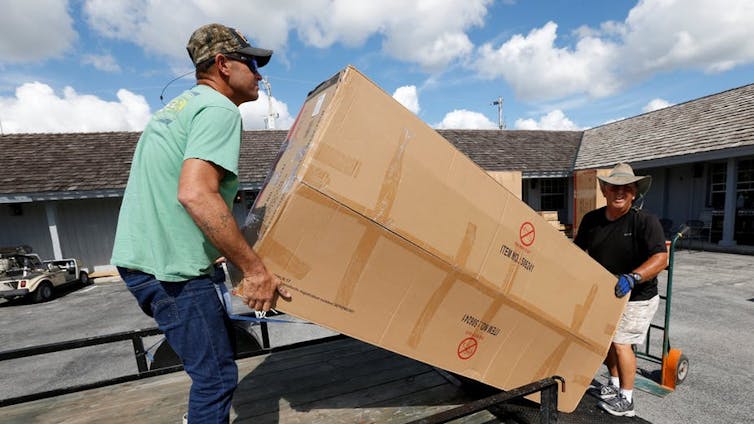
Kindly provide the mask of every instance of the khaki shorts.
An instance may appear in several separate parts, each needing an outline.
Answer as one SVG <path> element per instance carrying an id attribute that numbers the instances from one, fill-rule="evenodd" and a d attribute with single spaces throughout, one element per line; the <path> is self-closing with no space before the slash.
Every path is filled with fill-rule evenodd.
<path id="1" fill-rule="evenodd" d="M 626 306 L 619 322 L 617 331 L 613 340 L 614 343 L 623 344 L 643 344 L 644 342 L 653 317 L 659 305 L 659 295 L 658 295 L 649 300 L 628 302 Z"/>

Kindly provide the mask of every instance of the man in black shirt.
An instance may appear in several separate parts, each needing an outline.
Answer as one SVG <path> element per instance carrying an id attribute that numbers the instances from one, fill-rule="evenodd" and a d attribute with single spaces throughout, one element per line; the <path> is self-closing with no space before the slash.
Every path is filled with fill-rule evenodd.
<path id="1" fill-rule="evenodd" d="M 602 399 L 599 406 L 615 416 L 634 416 L 633 389 L 636 371 L 636 358 L 631 345 L 644 342 L 650 323 L 659 303 L 656 276 L 667 266 L 667 253 L 663 228 L 655 216 L 633 207 L 634 200 L 645 195 L 651 183 L 651 176 L 635 176 L 630 165 L 621 163 L 615 166 L 607 177 L 599 177 L 601 190 L 607 201 L 607 206 L 588 212 L 582 219 L 574 242 L 610 272 L 619 277 L 614 290 L 617 297 L 622 297 L 630 292 L 630 297 L 620 321 L 605 362 L 611 376 L 608 384 L 594 389 L 592 393 Z"/>

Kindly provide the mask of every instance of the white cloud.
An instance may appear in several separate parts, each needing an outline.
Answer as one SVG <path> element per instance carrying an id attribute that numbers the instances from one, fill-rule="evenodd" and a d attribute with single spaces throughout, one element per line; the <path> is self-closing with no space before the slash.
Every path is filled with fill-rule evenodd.
<path id="1" fill-rule="evenodd" d="M 582 37 L 574 50 L 556 47 L 557 24 L 549 21 L 544 27 L 532 30 L 527 36 L 516 35 L 496 49 L 489 43 L 479 47 L 479 60 L 473 65 L 482 76 L 490 78 L 503 77 L 512 85 L 518 97 L 527 100 L 540 100 L 562 97 L 573 93 L 586 92 L 596 96 L 607 94 L 617 90 L 618 84 L 608 71 L 609 64 L 614 60 L 615 49 L 612 44 L 593 37 Z"/>
<path id="2" fill-rule="evenodd" d="M 642 112 L 646 113 L 668 107 L 673 104 L 663 99 L 657 98 L 652 100 L 646 105 L 642 108 Z"/>
<path id="3" fill-rule="evenodd" d="M 63 88 L 62 95 L 57 95 L 50 86 L 37 82 L 23 84 L 15 90 L 15 97 L 0 97 L 0 118 L 4 133 L 48 133 L 71 132 L 126 131 L 142 131 L 151 116 L 149 106 L 143 96 L 137 95 L 125 89 L 117 90 L 117 101 L 107 101 L 91 95 L 78 94 L 72 87 Z M 265 128 L 265 118 L 268 114 L 268 98 L 265 92 L 261 92 L 258 101 L 245 103 L 240 107 L 244 128 L 248 130 Z M 279 116 L 275 119 L 276 129 L 289 129 L 295 119 L 289 114 L 288 105 L 272 97 L 273 109 Z"/>
<path id="4" fill-rule="evenodd" d="M 747 0 L 642 0 L 634 7 L 623 22 L 605 21 L 597 28 L 580 27 L 572 33 L 578 41 L 572 46 L 558 45 L 557 24 L 552 22 L 531 31 L 527 35 L 517 34 L 500 45 L 486 44 L 479 47 L 473 67 L 482 77 L 495 78 L 502 77 L 512 86 L 518 96 L 525 100 L 553 99 L 576 94 L 587 94 L 594 97 L 611 95 L 628 85 L 647 78 L 656 73 L 684 69 L 697 69 L 711 73 L 724 71 L 754 61 L 754 24 L 754 2 Z"/>
<path id="5" fill-rule="evenodd" d="M 721 72 L 743 63 L 748 63 L 754 60 L 754 45 L 751 41 L 754 37 L 754 2 L 747 0 L 720 0 L 716 1 L 700 0 L 653 0 L 641 2 L 631 10 L 626 20 L 625 53 L 636 68 L 634 72 L 641 74 L 672 70 L 682 68 L 701 69 L 707 72 Z"/>
<path id="6" fill-rule="evenodd" d="M 415 114 L 418 114 L 420 110 L 417 91 L 416 86 L 411 85 L 409 86 L 403 86 L 396 89 L 392 96 L 400 103 L 405 107 Z"/>
<path id="7" fill-rule="evenodd" d="M 87 54 L 82 57 L 82 63 L 88 65 L 93 65 L 96 69 L 107 72 L 119 72 L 122 70 L 113 56 L 109 54 L 105 55 L 99 55 Z"/>
<path id="8" fill-rule="evenodd" d="M 441 122 L 433 125 L 434 128 L 441 129 L 495 129 L 499 127 L 482 113 L 461 109 L 463 110 L 455 110 L 446 114 Z"/>
<path id="9" fill-rule="evenodd" d="M 84 11 L 90 26 L 104 36 L 133 42 L 147 51 L 186 61 L 185 45 L 193 30 L 209 21 L 221 22 L 239 29 L 258 45 L 284 52 L 290 32 L 295 32 L 304 44 L 319 48 L 326 48 L 338 43 L 351 47 L 363 45 L 370 37 L 381 36 L 383 52 L 387 55 L 405 61 L 416 63 L 428 70 L 437 70 L 470 53 L 474 47 L 465 32 L 471 28 L 482 26 L 492 0 L 428 0 L 417 2 L 406 2 L 402 0 L 382 0 L 378 2 L 355 2 L 351 0 L 289 0 L 284 3 L 253 0 L 241 2 L 222 0 L 216 2 L 175 0 L 85 0 Z"/>
<path id="10" fill-rule="evenodd" d="M 68 13 L 68 1 L 64 0 L 33 1 L 23 0 L 7 0 L 2 3 L 3 9 L 0 15 L 0 63 L 12 63 L 29 62 L 59 57 L 69 50 L 77 39 L 77 35 L 73 27 L 73 20 Z"/>
<path id="11" fill-rule="evenodd" d="M 541 117 L 538 121 L 533 119 L 518 119 L 515 121 L 514 128 L 522 130 L 580 130 L 580 128 L 569 119 L 565 115 L 561 110 L 554 110 Z"/>
<path id="12" fill-rule="evenodd" d="M 142 131 L 150 116 L 149 106 L 143 97 L 124 89 L 118 90 L 117 95 L 118 101 L 105 101 L 95 96 L 78 94 L 72 87 L 65 87 L 61 96 L 57 95 L 50 86 L 37 82 L 23 84 L 15 90 L 15 97 L 0 98 L 0 106 L 3 129 L 5 133 L 39 133 L 72 132 L 123 131 Z"/>
<path id="13" fill-rule="evenodd" d="M 269 98 L 266 93 L 260 90 L 259 97 L 256 101 L 244 103 L 239 107 L 242 117 L 244 130 L 249 130 L 266 129 L 265 119 L 269 113 Z M 277 113 L 277 117 L 274 119 L 275 125 L 275 129 L 282 130 L 289 129 L 293 123 L 295 118 L 289 114 L 288 105 L 278 100 L 273 96 L 272 99 L 272 107 L 273 113 Z"/>

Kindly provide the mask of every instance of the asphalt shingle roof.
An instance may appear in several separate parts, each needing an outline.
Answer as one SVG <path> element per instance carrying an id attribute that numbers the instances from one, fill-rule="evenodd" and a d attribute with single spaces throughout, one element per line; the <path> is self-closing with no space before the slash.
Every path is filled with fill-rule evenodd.
<path id="1" fill-rule="evenodd" d="M 258 131 L 245 131 L 242 136 L 241 151 L 239 161 L 239 180 L 244 184 L 250 184 L 259 185 L 263 183 L 274 162 L 287 135 L 287 130 L 260 130 Z"/>
<path id="2" fill-rule="evenodd" d="M 439 133 L 483 168 L 488 171 L 497 171 L 520 170 L 525 175 L 529 173 L 556 173 L 569 172 L 573 169 L 573 165 L 582 135 L 581 131 L 501 130 L 438 130 Z"/>
<path id="3" fill-rule="evenodd" d="M 141 132 L 104 132 L 97 133 L 21 134 L 11 134 L 0 137 L 0 194 L 111 190 L 121 190 L 125 188 L 135 147 Z M 239 178 L 242 183 L 259 184 L 263 181 L 288 131 L 248 131 L 243 133 L 239 163 Z"/>
<path id="4" fill-rule="evenodd" d="M 126 183 L 135 146 L 140 133 L 132 132 L 104 132 L 99 133 L 23 134 L 12 134 L 0 136 L 0 193 L 35 193 L 46 192 L 91 191 L 124 188 Z"/>
<path id="5" fill-rule="evenodd" d="M 744 86 L 587 130 L 584 133 L 582 144 L 575 163 L 575 169 L 581 169 L 611 166 L 619 162 L 637 162 L 738 147 L 754 145 L 754 84 Z"/>
<path id="6" fill-rule="evenodd" d="M 487 171 L 521 170 L 524 176 L 537 176 L 568 173 L 574 169 L 608 167 L 624 160 L 631 163 L 704 152 L 754 146 L 754 84 L 748 85 L 584 131 L 438 130 L 440 134 Z M 87 192 L 124 189 L 139 132 L 99 132 L 101 133 L 9 134 L 0 137 L 0 194 Z M 287 131 L 256 130 L 243 132 L 239 168 L 239 180 L 245 186 L 258 186 L 263 182 L 286 136 Z"/>
<path id="7" fill-rule="evenodd" d="M 121 190 L 125 188 L 134 151 L 140 132 L 103 132 L 99 133 L 16 134 L 3 135 L 0 140 L 0 194 L 73 192 L 78 191 Z M 552 172 L 566 172 L 571 169 L 581 132 L 476 130 L 440 130 L 441 134 L 483 168 L 491 171 L 514 170 Z M 245 185 L 261 185 L 269 171 L 287 134 L 284 130 L 260 130 L 243 132 L 239 165 L 239 180 Z"/>

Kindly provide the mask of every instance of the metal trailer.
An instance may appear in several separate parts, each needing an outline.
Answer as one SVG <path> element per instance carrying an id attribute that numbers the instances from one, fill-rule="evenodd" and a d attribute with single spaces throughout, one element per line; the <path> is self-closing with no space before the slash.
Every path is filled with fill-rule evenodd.
<path id="1" fill-rule="evenodd" d="M 0 408 L 123 383 L 166 374 L 183 370 L 179 359 L 163 338 L 150 347 L 145 347 L 144 339 L 163 334 L 158 328 L 149 328 L 44 345 L 23 348 L 0 352 L 0 362 L 33 356 L 131 340 L 138 369 L 137 373 L 90 383 L 49 390 L 0 400 Z M 558 420 L 557 402 L 559 388 L 565 389 L 565 382 L 562 377 L 553 376 L 504 392 L 498 391 L 494 394 L 445 411 L 416 420 L 411 421 L 410 424 L 438 424 L 465 417 L 493 406 L 520 399 L 529 394 L 541 393 L 541 404 L 536 407 L 530 407 L 528 412 L 535 417 L 533 421 L 544 424 L 555 424 Z M 330 336 L 325 338 L 301 342 L 273 349 L 270 345 L 267 319 L 254 319 L 251 313 L 237 317 L 249 317 L 248 321 L 235 321 L 238 349 L 237 359 L 290 350 L 300 347 L 329 342 L 347 337 L 343 335 Z M 262 336 L 261 344 L 245 327 L 250 321 L 259 324 Z M 273 316 L 278 314 L 272 311 Z"/>

